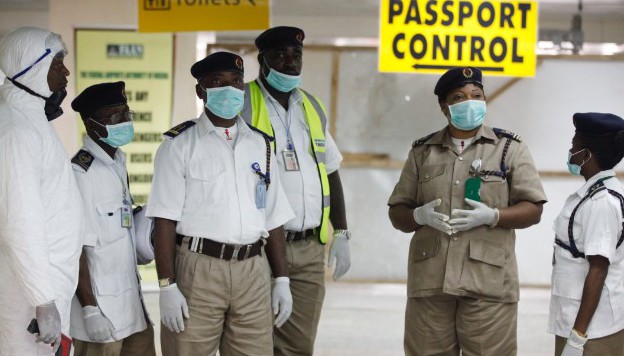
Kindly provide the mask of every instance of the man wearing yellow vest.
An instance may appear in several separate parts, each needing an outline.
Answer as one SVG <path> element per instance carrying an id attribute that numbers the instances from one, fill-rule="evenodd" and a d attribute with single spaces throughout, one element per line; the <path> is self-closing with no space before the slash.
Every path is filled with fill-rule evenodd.
<path id="1" fill-rule="evenodd" d="M 299 88 L 302 65 L 302 49 L 304 34 L 303 30 L 293 27 L 276 27 L 263 32 L 255 41 L 259 54 L 260 73 L 258 79 L 245 85 L 245 103 L 241 116 L 249 123 L 275 138 L 274 148 L 284 189 L 296 217 L 285 224 L 290 283 L 293 300 L 293 311 L 288 321 L 280 328 L 274 328 L 275 339 L 274 344 L 275 355 L 312 355 L 320 314 L 325 293 L 324 278 L 324 246 L 328 241 L 330 222 L 334 229 L 329 252 L 328 265 L 336 264 L 333 277 L 335 281 L 346 273 L 350 266 L 349 233 L 347 226 L 342 186 L 338 172 L 342 157 L 333 139 L 327 131 L 327 118 L 322 103 L 312 95 Z"/>

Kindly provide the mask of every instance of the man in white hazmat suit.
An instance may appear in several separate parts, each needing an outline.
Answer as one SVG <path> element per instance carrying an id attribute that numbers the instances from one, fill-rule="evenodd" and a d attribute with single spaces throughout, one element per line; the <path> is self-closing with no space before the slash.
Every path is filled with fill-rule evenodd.
<path id="1" fill-rule="evenodd" d="M 59 35 L 38 28 L 19 28 L 5 35 L 0 41 L 0 69 L 7 76 L 0 88 L 0 355 L 52 355 L 60 342 L 60 333 L 69 334 L 69 306 L 77 284 L 79 258 L 82 245 L 81 236 L 82 222 L 80 197 L 68 157 L 53 127 L 48 121 L 59 116 L 69 73 L 63 62 L 66 49 Z M 33 318 L 37 319 L 39 331 L 37 338 L 25 330 Z"/>

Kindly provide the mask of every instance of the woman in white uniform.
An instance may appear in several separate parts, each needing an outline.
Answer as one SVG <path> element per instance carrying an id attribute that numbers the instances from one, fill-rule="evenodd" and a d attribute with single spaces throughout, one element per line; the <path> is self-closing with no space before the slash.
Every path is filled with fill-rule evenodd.
<path id="1" fill-rule="evenodd" d="M 553 262 L 552 291 L 548 331 L 556 335 L 555 355 L 572 356 L 582 355 L 587 356 L 597 355 L 606 356 L 624 355 L 624 248 L 622 242 L 624 191 L 613 169 L 621 160 L 624 155 L 624 119 L 612 114 L 592 113 L 577 113 L 572 117 L 576 130 L 569 153 L 568 167 L 571 174 L 584 176 L 586 183 L 568 197 L 553 227 L 556 234 Z"/>

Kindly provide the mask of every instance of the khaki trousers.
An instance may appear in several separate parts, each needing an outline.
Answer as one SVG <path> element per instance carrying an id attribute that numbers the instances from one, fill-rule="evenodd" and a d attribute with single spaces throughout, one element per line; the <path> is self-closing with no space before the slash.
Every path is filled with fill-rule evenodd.
<path id="1" fill-rule="evenodd" d="M 314 236 L 307 239 L 293 242 L 287 242 L 286 246 L 289 269 L 290 287 L 293 300 L 293 311 L 287 322 L 280 328 L 274 328 L 275 356 L 289 355 L 304 356 L 313 354 L 315 340 L 323 302 L 325 294 L 324 269 L 324 247 Z"/>
<path id="2" fill-rule="evenodd" d="M 169 331 L 161 324 L 161 337 L 163 356 L 215 355 L 218 349 L 221 356 L 240 355 L 273 355 L 271 293 L 270 269 L 264 253 L 243 261 L 233 260 L 228 261 L 188 251 L 188 237 L 178 250 L 176 265 L 176 281 L 179 289 L 186 299 L 189 309 L 189 318 L 184 320 L 185 331 L 178 333 Z"/>
<path id="3" fill-rule="evenodd" d="M 584 347 L 583 356 L 624 356 L 624 330 L 615 333 L 601 338 L 592 339 L 588 340 Z M 567 341 L 567 338 L 556 336 L 555 347 L 555 355 L 560 356 L 564 348 Z"/>
<path id="4" fill-rule="evenodd" d="M 97 343 L 73 339 L 74 349 L 74 356 L 156 356 L 154 341 L 154 331 L 152 326 L 148 321 L 148 325 L 145 330 L 133 334 L 121 340 L 107 343 Z"/>
<path id="5" fill-rule="evenodd" d="M 484 301 L 479 299 L 446 295 L 432 297 L 414 298 L 408 298 L 406 309 L 404 342 L 405 354 L 411 356 L 458 356 L 461 350 L 463 356 L 498 356 L 502 355 L 513 356 L 517 354 L 517 303 L 500 303 Z"/>

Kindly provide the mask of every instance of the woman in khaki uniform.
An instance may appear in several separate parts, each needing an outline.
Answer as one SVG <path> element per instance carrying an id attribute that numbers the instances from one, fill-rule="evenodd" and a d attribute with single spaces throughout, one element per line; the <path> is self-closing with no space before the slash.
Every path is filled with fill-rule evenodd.
<path id="1" fill-rule="evenodd" d="M 539 222 L 546 199 L 539 176 L 527 147 L 516 134 L 503 130 L 489 127 L 483 124 L 486 113 L 486 99 L 481 81 L 481 72 L 477 67 L 452 68 L 439 79 L 434 91 L 442 112 L 450 124 L 444 129 L 415 141 L 397 184 L 389 200 L 389 215 L 394 227 L 404 232 L 414 232 L 410 246 L 408 272 L 408 299 L 406 309 L 404 346 L 407 355 L 459 355 L 461 349 L 464 355 L 516 355 L 517 304 L 519 295 L 518 275 L 515 254 L 515 229 L 529 227 Z"/>

